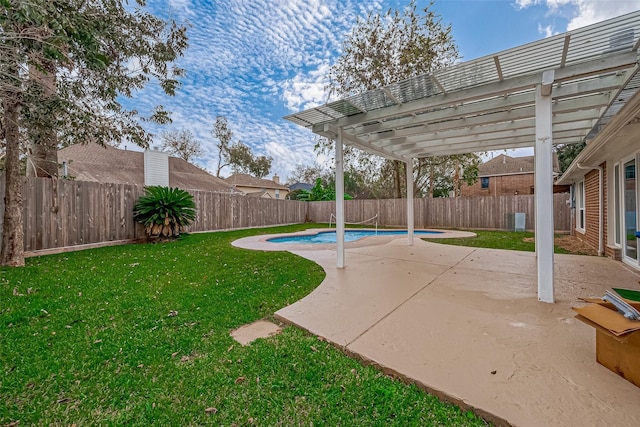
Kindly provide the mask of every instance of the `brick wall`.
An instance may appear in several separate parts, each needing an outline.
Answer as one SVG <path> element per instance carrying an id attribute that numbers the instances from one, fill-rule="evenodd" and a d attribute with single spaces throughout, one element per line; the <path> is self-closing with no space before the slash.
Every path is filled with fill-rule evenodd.
<path id="1" fill-rule="evenodd" d="M 615 258 L 612 253 L 611 255 L 607 255 L 608 232 L 608 208 L 607 210 L 608 202 L 608 186 L 607 173 L 606 162 L 604 162 L 600 165 L 603 169 L 603 222 L 603 245 L 605 249 L 605 255 Z"/>
<path id="2" fill-rule="evenodd" d="M 576 233 L 577 238 L 583 241 L 593 248 L 597 250 L 599 245 L 599 171 L 596 169 L 588 172 L 585 176 L 585 233 Z"/>
<path id="3" fill-rule="evenodd" d="M 527 174 L 507 175 L 489 177 L 489 189 L 481 189 L 481 181 L 480 177 L 471 187 L 465 184 L 461 187 L 461 196 L 484 196 L 507 195 L 512 195 L 517 194 L 522 195 L 533 194 L 532 189 L 534 185 L 534 173 Z"/>

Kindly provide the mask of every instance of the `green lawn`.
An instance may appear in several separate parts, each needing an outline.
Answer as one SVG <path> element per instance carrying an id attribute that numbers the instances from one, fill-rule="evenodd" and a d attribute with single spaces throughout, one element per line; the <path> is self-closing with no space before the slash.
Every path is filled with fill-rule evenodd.
<path id="1" fill-rule="evenodd" d="M 475 230 L 469 230 L 478 235 L 476 237 L 468 238 L 462 238 L 434 239 L 424 238 L 423 240 L 431 242 L 452 245 L 473 247 L 522 251 L 535 252 L 535 244 L 533 241 L 529 242 L 524 241 L 525 238 L 534 238 L 534 233 L 530 232 L 491 231 Z M 554 253 L 565 254 L 570 253 L 569 251 L 556 245 L 554 248 Z"/>
<path id="2" fill-rule="evenodd" d="M 325 276 L 318 265 L 289 253 L 248 251 L 231 247 L 230 241 L 252 234 L 297 231 L 306 225 L 265 229 L 190 235 L 171 243 L 119 246 L 28 259 L 25 268 L 0 270 L 0 426 L 19 421 L 21 425 L 337 425 L 485 425 L 471 413 L 443 403 L 417 388 L 388 378 L 372 367 L 365 367 L 328 344 L 293 327 L 284 328 L 283 334 L 242 347 L 229 337 L 230 329 L 272 315 L 275 311 L 311 292 Z"/>

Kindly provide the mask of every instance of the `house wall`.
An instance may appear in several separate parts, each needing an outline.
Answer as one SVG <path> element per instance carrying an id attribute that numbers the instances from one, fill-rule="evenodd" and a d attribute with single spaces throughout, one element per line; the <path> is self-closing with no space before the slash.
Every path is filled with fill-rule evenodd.
<path id="1" fill-rule="evenodd" d="M 239 186 L 235 186 L 236 189 L 245 193 L 245 194 L 254 193 L 265 190 L 272 199 L 277 199 L 284 200 L 286 196 L 289 192 L 287 189 L 279 189 L 279 195 L 280 196 L 276 197 L 276 189 L 268 189 L 253 187 L 247 187 L 237 185 Z M 261 196 L 268 198 L 267 194 Z"/>
<path id="2" fill-rule="evenodd" d="M 599 196 L 600 192 L 599 173 L 599 169 L 593 169 L 585 174 L 584 178 L 585 186 L 585 228 L 584 233 L 576 229 L 576 235 L 578 239 L 584 242 L 596 250 L 599 250 L 599 221 L 600 213 Z M 604 255 L 611 257 L 615 259 L 619 254 L 619 250 L 613 247 L 607 246 L 608 238 L 608 178 L 607 167 L 606 162 L 600 165 L 603 169 L 603 235 Z M 577 224 L 577 209 L 574 215 L 574 224 Z"/>
<path id="3" fill-rule="evenodd" d="M 481 179 L 479 178 L 473 185 L 469 186 L 465 184 L 461 187 L 461 196 L 485 196 L 508 195 L 513 195 L 517 194 L 522 195 L 532 194 L 532 188 L 534 185 L 534 173 L 528 173 L 526 174 L 502 175 L 489 177 L 489 189 L 481 189 Z"/>

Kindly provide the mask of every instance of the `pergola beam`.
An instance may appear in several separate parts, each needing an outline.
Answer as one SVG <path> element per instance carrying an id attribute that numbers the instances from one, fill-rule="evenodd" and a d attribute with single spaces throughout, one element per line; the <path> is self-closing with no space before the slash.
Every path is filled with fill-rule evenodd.
<path id="1" fill-rule="evenodd" d="M 427 113 L 418 114 L 414 117 L 408 117 L 387 120 L 376 124 L 347 129 L 350 133 L 354 133 L 359 136 L 393 130 L 408 126 L 441 122 L 450 123 L 457 119 L 464 119 L 475 114 L 489 115 L 494 112 L 502 112 L 506 110 L 515 110 L 521 107 L 530 107 L 527 111 L 530 117 L 535 117 L 534 100 L 534 92 L 511 95 L 506 98 L 500 97 L 439 110 Z M 603 93 L 619 88 L 627 76 L 621 75 L 611 75 L 599 78 L 595 81 L 583 81 L 564 85 L 554 90 L 554 101 L 553 109 L 554 115 L 564 110 L 558 106 L 566 106 L 571 105 L 575 108 L 583 108 L 587 105 L 593 105 L 604 106 L 609 104 L 611 100 L 609 95 Z M 581 96 L 577 99 L 568 99 L 566 98 Z M 586 100 L 593 100 L 592 104 Z"/>
<path id="2" fill-rule="evenodd" d="M 320 124 L 313 127 L 314 133 L 329 139 L 335 140 L 339 132 L 342 132 L 343 141 L 347 141 L 351 142 L 351 145 L 356 145 L 365 150 L 369 150 L 373 154 L 392 160 L 396 160 L 405 162 L 407 159 L 383 148 L 378 147 L 366 141 L 360 139 L 355 136 L 343 131 L 336 127 L 328 124 Z"/>
<path id="3" fill-rule="evenodd" d="M 481 149 L 477 148 L 467 148 L 459 145 L 450 147 L 439 147 L 431 149 L 426 148 L 416 154 L 416 158 L 422 158 L 438 156 L 445 156 L 465 154 L 472 152 L 482 152 L 498 150 L 502 150 L 520 148 L 531 148 L 535 146 L 534 138 L 528 137 L 520 137 L 514 140 L 502 140 L 490 141 L 484 144 Z M 574 144 L 581 143 L 585 137 L 578 137 L 574 136 L 572 137 L 554 138 L 554 144 Z"/>
<path id="4" fill-rule="evenodd" d="M 560 63 L 560 68 L 563 68 L 566 64 L 567 54 L 568 54 L 571 37 L 571 36 L 570 32 L 565 35 L 564 41 L 562 55 Z"/>
<path id="5" fill-rule="evenodd" d="M 529 134 L 515 137 L 505 137 L 501 139 L 496 138 L 480 142 L 475 141 L 455 144 L 440 144 L 426 145 L 419 148 L 404 151 L 405 156 L 411 156 L 417 158 L 461 154 L 505 149 L 510 148 L 518 148 L 533 147 L 535 144 L 535 135 Z M 555 144 L 565 144 L 578 143 L 584 141 L 585 133 L 568 132 L 553 138 Z"/>
<path id="6" fill-rule="evenodd" d="M 532 137 L 532 141 L 535 134 L 535 119 L 534 121 L 534 127 L 529 126 L 521 128 L 511 128 L 508 124 L 504 124 L 494 127 L 494 131 L 479 133 L 475 133 L 471 130 L 465 134 L 459 130 L 456 136 L 450 135 L 444 138 L 423 139 L 421 136 L 412 137 L 413 139 L 407 138 L 406 143 L 398 144 L 393 151 L 401 155 L 415 157 L 415 151 L 429 146 L 438 145 L 444 146 L 449 145 L 453 146 L 458 145 L 464 145 L 469 148 L 473 148 L 475 143 L 477 151 L 484 151 L 482 148 L 482 142 L 489 141 L 522 137 Z M 593 126 L 585 126 L 580 122 L 571 122 L 556 126 L 554 133 L 557 137 L 570 136 L 586 136 Z"/>
<path id="7" fill-rule="evenodd" d="M 441 92 L 445 95 L 447 94 L 447 92 L 445 88 L 442 84 L 433 73 L 430 76 L 431 81 L 436 85 Z"/>
<path id="8" fill-rule="evenodd" d="M 391 118 L 432 110 L 457 104 L 500 96 L 515 92 L 528 90 L 537 86 L 540 82 L 540 72 L 529 75 L 521 76 L 500 82 L 491 83 L 442 95 L 438 95 L 404 104 L 400 106 L 393 106 L 339 119 L 334 123 L 339 127 L 347 127 L 369 122 L 382 121 Z M 604 57 L 577 65 L 568 66 L 555 72 L 555 82 L 561 82 L 567 80 L 590 77 L 595 74 L 606 74 L 612 71 L 633 67 L 637 62 L 637 53 L 624 53 Z"/>
<path id="9" fill-rule="evenodd" d="M 382 90 L 385 94 L 386 95 L 398 105 L 402 105 L 402 103 L 397 97 L 393 95 L 389 89 L 385 87 Z"/>
<path id="10" fill-rule="evenodd" d="M 369 137 L 364 137 L 360 139 L 368 141 L 382 148 L 394 145 L 392 139 L 403 137 L 419 137 L 425 140 L 438 138 L 443 139 L 463 135 L 489 133 L 501 130 L 505 128 L 511 129 L 534 128 L 536 118 L 532 118 L 530 113 L 533 108 L 528 107 L 506 112 L 496 113 L 489 115 L 476 116 L 471 118 L 429 125 L 420 125 L 395 131 L 375 134 Z M 559 113 L 554 116 L 554 126 L 570 122 L 579 122 L 591 129 L 595 123 L 592 119 L 594 113 L 590 110 L 573 111 L 568 113 Z M 607 104 L 602 104 L 593 108 L 599 108 Z"/>
<path id="11" fill-rule="evenodd" d="M 504 79 L 503 73 L 502 70 L 500 63 L 499 57 L 498 55 L 494 55 L 493 58 L 496 69 L 496 71 L 498 75 L 499 81 L 503 81 Z"/>

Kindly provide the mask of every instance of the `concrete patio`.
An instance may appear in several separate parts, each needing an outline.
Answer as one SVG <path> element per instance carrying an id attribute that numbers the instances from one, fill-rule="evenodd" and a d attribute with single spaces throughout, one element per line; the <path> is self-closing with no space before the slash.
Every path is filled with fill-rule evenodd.
<path id="1" fill-rule="evenodd" d="M 531 253 L 440 245 L 416 239 L 414 246 L 408 246 L 406 239 L 368 240 L 367 244 L 347 247 L 346 269 L 335 268 L 336 249 L 324 247 L 320 249 L 296 246 L 291 251 L 322 266 L 328 274 L 322 284 L 305 298 L 276 312 L 278 317 L 338 345 L 349 353 L 381 367 L 385 371 L 421 385 L 433 393 L 475 411 L 496 424 L 524 426 L 621 426 L 640 425 L 640 389 L 598 364 L 595 359 L 595 330 L 575 319 L 571 307 L 581 304 L 578 297 L 601 296 L 612 286 L 638 289 L 639 274 L 618 262 L 603 258 L 567 255 L 555 255 L 556 305 L 537 302 L 535 254 Z M 263 236 L 233 243 L 238 246 L 256 249 L 275 250 Z"/>

